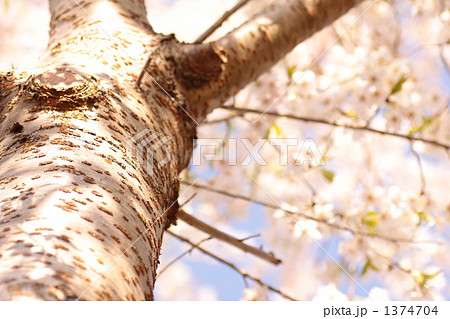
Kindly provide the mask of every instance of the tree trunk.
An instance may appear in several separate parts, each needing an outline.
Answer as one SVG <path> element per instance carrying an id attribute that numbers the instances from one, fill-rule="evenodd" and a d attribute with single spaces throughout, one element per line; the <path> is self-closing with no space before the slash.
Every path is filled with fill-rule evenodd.
<path id="1" fill-rule="evenodd" d="M 83 300 L 151 300 L 163 232 L 176 219 L 179 182 L 178 174 L 189 162 L 196 126 L 212 108 L 211 100 L 224 99 L 260 74 L 302 39 L 329 23 L 358 2 L 346 1 L 334 11 L 330 1 L 316 1 L 319 5 L 330 4 L 325 19 L 315 12 L 305 11 L 301 1 L 287 1 L 288 5 L 297 4 L 299 14 L 310 18 L 308 32 L 290 39 L 283 50 L 279 50 L 283 44 L 270 29 L 256 25 L 256 30 L 262 30 L 258 43 L 267 45 L 276 40 L 277 50 L 269 60 L 260 54 L 252 66 L 252 74 L 239 78 L 235 71 L 229 71 L 229 61 L 235 61 L 233 43 L 225 38 L 217 42 L 193 47 L 178 43 L 173 37 L 156 34 L 147 21 L 143 0 L 123 1 L 91 0 L 78 4 L 74 1 L 50 0 L 51 28 L 47 54 L 33 74 L 14 72 L 0 73 L 0 299 Z M 150 55 L 144 78 L 140 86 L 136 87 L 136 80 Z M 243 30 L 248 34 L 255 34 L 249 19 Z M 217 87 L 227 87 L 219 95 Z M 278 14 L 270 17 L 275 23 Z"/>

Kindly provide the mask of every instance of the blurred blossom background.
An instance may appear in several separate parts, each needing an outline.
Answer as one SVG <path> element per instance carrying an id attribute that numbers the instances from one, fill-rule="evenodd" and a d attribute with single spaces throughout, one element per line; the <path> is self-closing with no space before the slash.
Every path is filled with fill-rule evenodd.
<path id="1" fill-rule="evenodd" d="M 253 161 L 248 165 L 229 165 L 226 153 L 224 160 L 206 161 L 183 172 L 181 178 L 186 181 L 200 179 L 199 184 L 211 187 L 210 191 L 193 188 L 181 199 L 181 203 L 194 196 L 183 208 L 201 220 L 240 239 L 251 237 L 245 243 L 273 253 L 284 262 L 276 267 L 215 239 L 204 241 L 201 246 L 267 284 L 261 285 L 230 268 L 169 235 L 165 235 L 155 294 L 157 300 L 284 300 L 271 287 L 300 300 L 448 300 L 450 273 L 450 163 L 450 125 L 449 110 L 450 88 L 450 4 L 444 0 L 391 0 L 378 2 L 355 24 L 361 14 L 373 1 L 367 1 L 297 47 L 269 71 L 230 100 L 227 104 L 262 112 L 277 100 L 269 111 L 304 118 L 323 119 L 327 124 L 296 120 L 278 116 L 263 116 L 253 125 L 259 113 L 236 114 L 232 110 L 216 109 L 198 131 L 198 138 L 222 138 L 224 150 L 228 148 L 228 138 L 238 139 L 237 163 L 241 163 L 249 153 L 239 138 L 248 138 L 254 145 L 261 138 L 295 138 L 300 146 L 306 137 L 314 140 L 326 162 L 326 166 L 295 165 L 296 148 L 289 148 L 288 165 L 280 165 L 280 149 L 265 143 L 260 152 L 268 164 L 262 167 Z M 15 69 L 32 69 L 46 49 L 49 17 L 47 0 L 0 0 L 0 71 Z M 156 32 L 174 33 L 180 41 L 192 42 L 237 1 L 229 0 L 147 0 L 148 17 Z M 273 1 L 253 0 L 229 19 L 210 39 L 219 38 Z M 197 243 L 206 239 L 207 235 L 179 221 L 171 230 Z M 217 193 L 215 188 L 281 207 L 277 209 Z M 380 131 L 415 136 L 416 140 L 348 128 L 366 125 Z M 426 140 L 438 141 L 445 146 L 435 146 Z M 329 47 L 341 34 L 345 34 L 334 45 Z"/>

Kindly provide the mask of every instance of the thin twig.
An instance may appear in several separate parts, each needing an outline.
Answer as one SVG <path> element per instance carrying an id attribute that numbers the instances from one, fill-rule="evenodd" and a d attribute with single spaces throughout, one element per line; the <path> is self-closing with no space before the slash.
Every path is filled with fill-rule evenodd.
<path id="1" fill-rule="evenodd" d="M 200 241 L 196 244 L 192 244 L 190 249 L 189 249 L 178 256 L 171 261 L 163 268 L 158 272 L 158 278 L 171 266 L 182 258 L 188 254 L 193 251 L 193 249 L 204 242 L 209 240 L 213 238 L 210 236 Z"/>
<path id="2" fill-rule="evenodd" d="M 206 121 L 201 124 L 203 125 L 210 125 L 219 123 L 223 122 L 228 121 L 238 116 L 240 116 L 240 114 L 233 114 L 233 115 L 222 118 L 217 119 L 209 121 Z"/>
<path id="3" fill-rule="evenodd" d="M 192 43 L 197 44 L 198 44 L 203 42 L 220 27 L 229 17 L 246 4 L 251 0 L 242 0 L 237 3 L 229 10 L 225 12 L 222 16 L 201 35 Z"/>
<path id="4" fill-rule="evenodd" d="M 444 46 L 441 46 L 439 51 L 439 55 L 445 70 L 449 78 L 450 78 L 450 66 L 446 59 L 445 60 L 444 51 Z M 450 40 L 446 42 L 448 43 L 446 44 L 450 44 Z"/>
<path id="5" fill-rule="evenodd" d="M 403 54 L 396 55 L 388 60 L 381 60 L 374 65 L 372 64 L 369 65 L 370 68 L 367 68 L 361 72 L 360 72 L 347 78 L 343 79 L 333 82 L 325 88 L 317 90 L 322 93 L 338 85 L 346 84 L 360 77 L 361 73 L 368 72 L 371 70 L 378 70 L 387 66 L 398 60 L 403 59 L 415 54 L 428 47 L 438 46 L 442 48 L 446 44 L 450 41 L 448 39 L 447 41 L 443 41 L 435 43 L 426 43 L 419 46 Z"/>
<path id="6" fill-rule="evenodd" d="M 231 268 L 240 274 L 245 278 L 250 279 L 259 284 L 266 287 L 270 290 L 292 301 L 298 301 L 298 300 L 288 295 L 276 288 L 270 285 L 263 282 L 259 279 L 243 271 L 233 264 L 204 249 L 193 243 L 188 239 L 172 232 L 173 231 L 167 230 L 167 232 L 182 241 L 187 243 L 197 249 L 203 253 L 224 264 Z"/>
<path id="7" fill-rule="evenodd" d="M 298 116 L 290 114 L 282 114 L 275 112 L 264 112 L 259 110 L 244 108 L 239 108 L 228 106 L 219 106 L 221 108 L 243 113 L 252 113 L 271 116 L 283 117 L 287 118 L 306 122 L 310 122 L 328 125 L 338 127 L 348 128 L 350 129 L 366 131 L 383 135 L 387 135 L 407 139 L 411 141 L 419 141 L 440 147 L 449 150 L 450 149 L 450 145 L 441 142 L 399 133 L 391 132 L 384 131 L 365 126 L 361 126 L 349 124 L 338 123 L 333 121 L 302 116 Z"/>
<path id="8" fill-rule="evenodd" d="M 414 148 L 412 141 L 410 144 L 410 148 L 415 157 L 417 161 L 420 173 L 421 185 L 421 195 L 425 194 L 426 182 L 423 167 L 421 160 L 421 159 L 418 153 Z"/>
<path id="9" fill-rule="evenodd" d="M 247 237 L 240 239 L 240 241 L 246 241 L 250 239 L 259 237 L 262 235 L 258 234 L 253 234 L 255 235 L 251 235 Z"/>
<path id="10" fill-rule="evenodd" d="M 197 194 L 198 193 L 193 193 L 195 194 L 191 194 L 193 195 L 191 196 L 185 201 L 181 204 L 179 205 L 180 209 L 190 202 Z"/>
<path id="11" fill-rule="evenodd" d="M 396 268 L 402 272 L 410 276 L 411 276 L 414 281 L 416 290 L 418 290 L 422 293 L 426 292 L 425 291 L 424 287 L 419 284 L 417 276 L 415 275 L 415 271 L 411 268 L 406 268 L 399 263 L 395 261 L 391 262 L 391 258 L 387 257 L 384 255 L 376 251 L 373 251 L 374 253 L 387 261 L 388 265 L 388 270 L 391 271 Z M 434 275 L 436 275 L 442 272 L 442 270 L 440 270 Z"/>
<path id="12" fill-rule="evenodd" d="M 136 82 L 137 89 L 138 88 L 140 88 L 140 84 L 144 75 L 146 72 L 145 70 L 147 69 L 152 59 L 152 55 L 150 55 L 147 60 L 143 68 L 142 69 L 140 74 Z"/>
<path id="13" fill-rule="evenodd" d="M 319 218 L 303 213 L 290 210 L 282 209 L 290 214 L 296 215 L 306 219 L 312 220 L 317 222 L 339 230 L 346 231 L 356 235 L 375 238 L 396 243 L 400 243 L 421 244 L 430 243 L 437 244 L 436 242 L 420 241 L 414 241 L 409 238 L 395 238 L 386 236 L 379 234 L 375 234 L 367 232 L 356 230 L 344 225 L 340 225 L 332 223 L 325 219 Z M 273 209 L 280 209 L 280 207 L 276 205 L 258 200 L 250 197 L 232 193 L 207 186 L 206 185 L 192 184 L 188 181 L 181 181 L 181 183 L 187 185 L 191 185 L 197 188 L 202 189 L 220 194 L 229 197 L 243 200 L 247 201 L 266 207 Z"/>
<path id="14" fill-rule="evenodd" d="M 184 252 L 178 256 L 176 257 L 171 261 L 163 268 L 158 272 L 158 277 L 160 277 L 168 268 L 181 259 L 188 254 L 191 253 L 194 248 L 207 241 L 212 239 L 214 237 L 210 236 L 206 238 L 205 238 L 194 245 L 189 249 Z M 259 234 L 255 234 L 241 239 L 241 241 L 245 241 L 250 239 L 253 238 L 258 237 L 261 235 Z"/>
<path id="15" fill-rule="evenodd" d="M 277 258 L 271 253 L 267 253 L 259 249 L 253 247 L 246 244 L 242 241 L 219 230 L 205 223 L 193 216 L 187 213 L 183 210 L 179 210 L 178 214 L 178 218 L 182 220 L 186 223 L 198 229 L 215 238 L 225 242 L 238 248 L 245 252 L 251 253 L 256 256 L 273 264 L 278 265 L 282 261 Z"/>

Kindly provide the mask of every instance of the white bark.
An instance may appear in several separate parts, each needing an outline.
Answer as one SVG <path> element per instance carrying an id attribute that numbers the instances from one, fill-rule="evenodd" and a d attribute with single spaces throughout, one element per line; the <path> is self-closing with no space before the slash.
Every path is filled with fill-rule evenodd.
<path id="1" fill-rule="evenodd" d="M 163 53 L 164 45 L 146 24 L 142 1 L 123 1 L 119 3 L 104 1 L 85 2 L 83 9 L 71 1 L 51 1 L 52 27 L 48 53 L 36 74 L 17 79 L 11 74 L 1 82 L 0 167 L 1 254 L 0 265 L 0 299 L 69 299 L 132 300 L 151 299 L 163 230 L 177 209 L 178 173 L 187 163 L 194 132 L 193 127 L 178 110 L 178 106 L 155 89 L 153 82 L 144 88 L 154 94 L 143 94 L 135 89 L 135 80 L 141 69 L 133 60 L 142 63 L 156 46 Z M 145 129 L 170 137 L 170 141 L 156 151 L 155 162 L 169 155 L 171 162 L 150 174 L 126 150 L 126 140 Z M 161 83 L 168 72 L 164 70 L 153 70 Z M 154 53 L 155 58 L 163 60 L 162 54 Z M 101 29 L 91 21 L 99 21 Z"/>
<path id="2" fill-rule="evenodd" d="M 32 74 L 12 73 L 0 74 L 0 299 L 34 299 L 57 300 L 78 299 L 97 300 L 151 300 L 164 227 L 176 220 L 179 172 L 188 165 L 196 126 L 190 116 L 201 121 L 210 110 L 207 106 L 224 99 L 263 72 L 303 39 L 332 21 L 355 4 L 356 0 L 339 2 L 339 6 L 331 0 L 316 1 L 306 12 L 301 1 L 291 1 L 288 8 L 283 5 L 271 7 L 222 39 L 214 43 L 191 46 L 179 44 L 173 37 L 155 34 L 147 21 L 143 0 L 100 0 L 80 1 L 80 6 L 72 0 L 50 0 L 51 27 L 48 51 L 41 64 Z M 126 151 L 126 143 L 145 129 L 171 139 L 155 151 L 154 170 L 150 172 Z M 136 88 L 136 81 L 149 55 L 151 59 L 140 88 Z M 166 165 L 158 166 L 162 158 L 171 159 Z M 158 140 L 152 140 L 145 146 L 150 149 Z"/>
<path id="3" fill-rule="evenodd" d="M 222 38 L 214 42 L 198 45 L 184 44 L 175 55 L 178 78 L 190 103 L 196 108 L 194 113 L 203 116 L 224 102 L 232 95 L 236 93 L 247 84 L 255 79 L 278 61 L 298 44 L 331 23 L 359 3 L 362 0 L 281 0 L 268 7 Z"/>

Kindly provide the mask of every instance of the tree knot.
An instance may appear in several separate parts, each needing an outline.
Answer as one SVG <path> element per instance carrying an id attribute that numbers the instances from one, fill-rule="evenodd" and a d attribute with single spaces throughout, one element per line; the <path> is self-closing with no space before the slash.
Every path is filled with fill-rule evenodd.
<path id="1" fill-rule="evenodd" d="M 105 91 L 102 90 L 97 80 L 92 76 L 78 73 L 74 71 L 62 68 L 50 70 L 30 78 L 26 86 L 26 90 L 29 94 L 29 100 L 36 100 L 40 103 L 39 110 L 49 110 L 64 111 L 79 110 L 97 106 L 99 101 L 105 99 Z"/>

